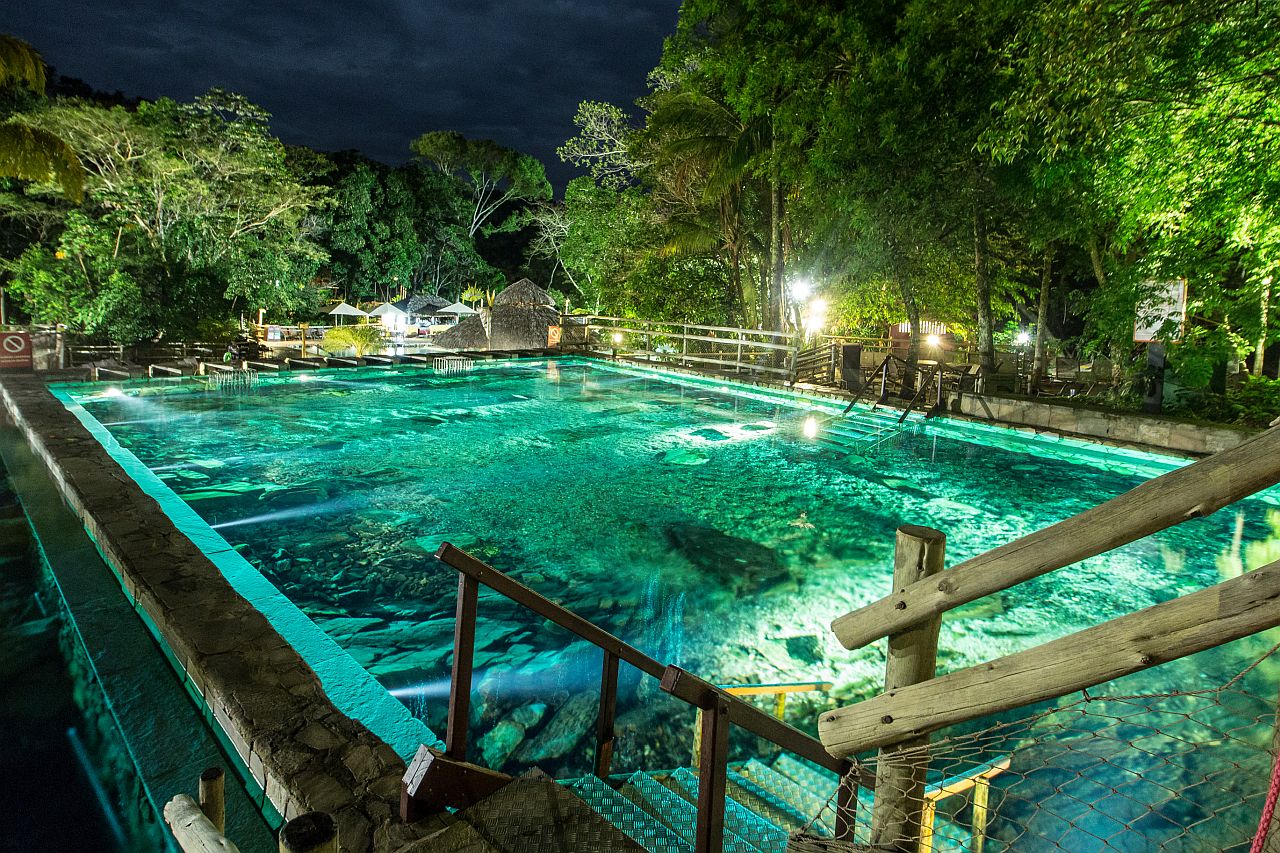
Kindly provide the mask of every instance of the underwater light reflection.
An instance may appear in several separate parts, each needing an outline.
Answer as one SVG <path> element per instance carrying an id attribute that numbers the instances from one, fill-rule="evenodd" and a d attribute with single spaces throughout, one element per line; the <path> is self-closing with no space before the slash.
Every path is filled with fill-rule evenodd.
<path id="1" fill-rule="evenodd" d="M 320 503 L 303 505 L 225 522 L 210 524 L 211 529 L 219 530 L 255 524 L 268 523 L 342 512 L 353 508 L 353 501 L 348 498 L 340 498 Z"/>

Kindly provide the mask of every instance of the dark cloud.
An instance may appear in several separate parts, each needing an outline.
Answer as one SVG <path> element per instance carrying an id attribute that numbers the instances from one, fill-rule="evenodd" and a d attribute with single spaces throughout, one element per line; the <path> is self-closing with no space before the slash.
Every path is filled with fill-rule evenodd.
<path id="1" fill-rule="evenodd" d="M 148 97 L 188 99 L 216 85 L 242 93 L 274 114 L 275 131 L 285 140 L 327 150 L 354 148 L 391 163 L 407 159 L 409 140 L 427 130 L 452 129 L 470 136 L 492 138 L 541 158 L 560 187 L 573 173 L 554 156 L 554 149 L 573 133 L 572 117 L 580 100 L 606 100 L 626 106 L 644 92 L 645 75 L 657 63 L 663 38 L 674 29 L 679 0 L 633 0 L 627 3 L 579 0 L 465 0 L 426 2 L 406 0 L 280 2 L 165 0 L 99 3 L 88 0 L 25 0 L 9 6 L 0 18 L 0 29 L 31 41 L 61 73 L 82 78 L 97 88 Z"/>

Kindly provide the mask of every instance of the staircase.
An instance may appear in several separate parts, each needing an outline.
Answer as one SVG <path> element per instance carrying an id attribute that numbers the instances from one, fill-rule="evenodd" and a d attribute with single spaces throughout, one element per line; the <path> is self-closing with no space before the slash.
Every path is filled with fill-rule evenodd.
<path id="1" fill-rule="evenodd" d="M 894 437 L 902 433 L 904 428 L 896 412 L 861 411 L 856 414 L 830 420 L 820 424 L 814 441 L 830 448 L 857 455 L 867 455 Z"/>
<path id="2" fill-rule="evenodd" d="M 592 775 L 557 783 L 536 772 L 515 780 L 482 801 L 457 813 L 448 827 L 400 852 L 506 853 L 644 851 L 651 853 L 694 853 L 698 780 L 696 772 L 682 768 L 664 773 L 639 772 L 605 781 Z M 830 839 L 835 826 L 831 810 L 824 808 L 837 784 L 835 775 L 785 754 L 768 764 L 753 760 L 730 768 L 723 845 L 724 853 L 785 853 L 790 833 L 803 831 Z M 814 814 L 823 816 L 809 827 Z"/>

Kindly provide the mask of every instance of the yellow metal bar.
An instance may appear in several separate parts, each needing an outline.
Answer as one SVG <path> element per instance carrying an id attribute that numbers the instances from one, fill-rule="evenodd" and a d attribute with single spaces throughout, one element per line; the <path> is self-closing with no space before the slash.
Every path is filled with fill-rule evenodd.
<path id="1" fill-rule="evenodd" d="M 829 691 L 833 686 L 831 682 L 806 682 L 802 683 L 745 685 L 718 685 L 730 694 L 742 696 L 751 695 L 772 695 L 790 693 L 821 691 Z"/>
<path id="2" fill-rule="evenodd" d="M 787 693 L 785 692 L 781 692 L 776 695 L 774 714 L 777 719 L 781 720 L 784 718 Z"/>
<path id="3" fill-rule="evenodd" d="M 936 815 L 937 799 L 926 798 L 921 815 L 921 823 L 919 853 L 933 853 L 933 844 L 934 826 Z"/>
<path id="4" fill-rule="evenodd" d="M 981 777 L 975 785 L 973 800 L 973 820 L 970 853 L 983 853 L 985 842 L 985 834 L 989 817 L 989 810 L 988 805 L 990 784 L 989 777 Z"/>

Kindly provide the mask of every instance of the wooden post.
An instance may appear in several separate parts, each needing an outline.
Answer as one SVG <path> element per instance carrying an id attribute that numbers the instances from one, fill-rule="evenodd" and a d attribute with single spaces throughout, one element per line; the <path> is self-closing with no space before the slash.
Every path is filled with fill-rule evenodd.
<path id="1" fill-rule="evenodd" d="M 339 849 L 338 826 L 333 817 L 323 812 L 310 812 L 289 820 L 281 829 L 279 837 L 279 853 L 338 853 Z"/>
<path id="2" fill-rule="evenodd" d="M 463 762 L 466 758 L 474 650 L 475 628 L 478 603 L 478 580 L 468 575 L 460 573 L 455 625 L 454 656 L 451 674 L 450 702 L 447 719 L 446 740 L 446 755 L 455 760 Z"/>
<path id="3" fill-rule="evenodd" d="M 200 809 L 221 835 L 225 830 L 225 810 L 224 787 L 225 774 L 221 767 L 211 767 L 204 770 L 199 777 L 199 801 Z"/>
<path id="4" fill-rule="evenodd" d="M 841 777 L 836 795 L 835 840 L 855 843 L 856 816 L 860 787 L 857 774 L 850 772 Z"/>
<path id="5" fill-rule="evenodd" d="M 724 820 L 729 742 L 729 704 L 723 697 L 716 697 L 710 707 L 702 709 L 699 763 L 699 784 L 694 853 L 723 853 Z"/>
<path id="6" fill-rule="evenodd" d="M 914 851 L 920 839 L 925 800 L 924 796 L 928 737 L 906 740 L 880 750 L 877 762 L 876 795 L 873 810 L 871 844 L 887 850 Z M 936 652 L 941 619 L 939 615 L 890 637 L 885 676 L 885 693 L 932 679 L 936 672 Z M 942 571 L 945 547 L 945 535 L 934 529 L 905 524 L 897 530 L 893 582 L 894 593 Z"/>
<path id="7" fill-rule="evenodd" d="M 594 775 L 603 780 L 609 775 L 614 748 L 615 736 L 615 724 L 619 668 L 619 658 L 615 653 L 606 650 L 603 654 L 602 672 Z"/>

